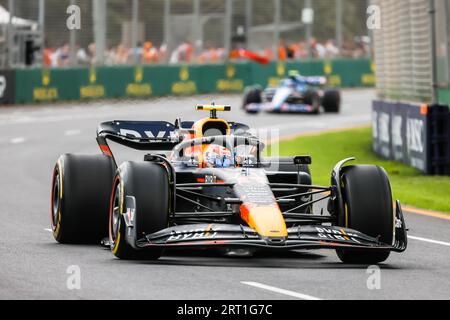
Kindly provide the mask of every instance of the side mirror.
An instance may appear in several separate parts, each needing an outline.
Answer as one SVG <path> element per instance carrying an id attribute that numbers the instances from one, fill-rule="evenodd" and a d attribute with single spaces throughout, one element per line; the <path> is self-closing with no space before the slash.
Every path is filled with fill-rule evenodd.
<path id="1" fill-rule="evenodd" d="M 311 156 L 295 156 L 293 160 L 295 165 L 308 165 L 312 164 L 312 160 Z"/>

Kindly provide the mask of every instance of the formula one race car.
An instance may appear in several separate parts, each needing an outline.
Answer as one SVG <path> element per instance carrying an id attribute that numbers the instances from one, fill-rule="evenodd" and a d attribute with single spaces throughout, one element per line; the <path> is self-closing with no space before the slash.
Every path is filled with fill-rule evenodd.
<path id="1" fill-rule="evenodd" d="M 325 77 L 308 77 L 302 76 L 296 71 L 289 71 L 289 77 L 280 81 L 278 87 L 269 87 L 264 90 L 259 86 L 253 86 L 246 88 L 244 95 L 243 108 L 247 113 L 257 113 L 264 111 L 271 113 L 297 113 L 320 114 L 322 105 L 324 112 L 335 113 L 339 113 L 340 109 L 341 99 L 340 92 L 335 89 L 319 90 L 319 86 L 325 85 L 327 81 Z"/>
<path id="2" fill-rule="evenodd" d="M 228 106 L 197 106 L 197 110 L 210 110 L 210 117 L 195 122 L 176 120 L 174 124 L 162 121 L 113 121 L 100 124 L 97 131 L 97 141 L 102 152 L 98 155 L 61 155 L 54 168 L 51 201 L 51 221 L 54 238 L 61 243 L 98 243 L 109 235 L 108 243 L 114 256 L 123 259 L 158 259 L 165 250 L 191 248 L 219 248 L 225 251 L 237 251 L 311 249 L 334 248 L 340 259 L 347 263 L 378 263 L 387 259 L 391 251 L 400 252 L 406 250 L 407 240 L 404 220 L 399 201 L 394 208 L 388 176 L 382 168 L 370 165 L 344 166 L 351 158 L 339 162 L 331 172 L 331 186 L 313 186 L 309 168 L 311 157 L 301 156 L 278 158 L 265 158 L 260 155 L 265 145 L 250 132 L 249 127 L 243 124 L 226 121 L 217 117 L 217 112 L 231 110 Z M 141 161 L 123 163 L 117 166 L 107 140 L 132 148 L 148 152 Z M 327 214 L 313 212 L 313 204 L 328 199 Z"/>

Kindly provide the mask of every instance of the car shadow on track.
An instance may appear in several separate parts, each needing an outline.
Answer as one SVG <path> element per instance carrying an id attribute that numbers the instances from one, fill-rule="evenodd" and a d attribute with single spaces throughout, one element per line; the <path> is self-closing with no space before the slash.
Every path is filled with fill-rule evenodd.
<path id="1" fill-rule="evenodd" d="M 219 251 L 201 250 L 190 250 L 181 252 L 171 252 L 163 256 L 158 261 L 134 261 L 134 263 L 153 265 L 187 266 L 210 267 L 254 268 L 269 268 L 292 269 L 367 269 L 368 265 L 362 265 L 342 264 L 333 253 L 329 256 L 314 252 L 296 251 L 274 252 L 255 252 L 252 256 L 244 257 L 230 257 Z M 397 267 L 387 264 L 379 264 L 380 269 L 398 269 Z M 335 258 L 335 261 L 330 260 Z"/>
<path id="2" fill-rule="evenodd" d="M 165 266 L 184 266 L 207 267 L 254 268 L 304 269 L 340 269 L 345 270 L 358 269 L 362 270 L 367 269 L 368 265 L 360 265 L 342 264 L 334 253 L 335 252 L 322 250 L 316 251 L 283 251 L 279 252 L 263 251 L 255 252 L 253 255 L 241 257 L 234 257 L 226 256 L 224 252 L 219 250 L 199 250 L 191 249 L 187 250 L 166 252 L 161 258 L 155 261 L 145 260 L 120 260 L 111 255 L 109 248 L 92 245 L 62 245 L 55 243 L 48 243 L 43 246 L 53 249 L 60 248 L 67 252 L 76 252 L 82 248 L 85 255 L 90 256 L 88 251 L 93 250 L 101 250 L 111 258 L 104 261 L 105 264 L 116 263 L 125 265 L 130 264 Z M 396 270 L 403 270 L 408 267 L 404 266 L 400 267 L 386 263 L 378 265 L 381 269 Z M 104 259 L 103 253 L 98 259 Z"/>

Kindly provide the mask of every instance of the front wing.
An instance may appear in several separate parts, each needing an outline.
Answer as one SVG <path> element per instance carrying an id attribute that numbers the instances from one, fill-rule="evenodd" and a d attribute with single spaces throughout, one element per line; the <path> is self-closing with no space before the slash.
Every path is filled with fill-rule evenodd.
<path id="1" fill-rule="evenodd" d="M 339 248 L 373 250 L 403 252 L 406 248 L 406 232 L 404 225 L 396 228 L 395 240 L 393 245 L 381 243 L 377 239 L 351 229 L 322 225 L 292 227 L 288 229 L 288 238 L 263 239 L 251 228 L 240 225 L 214 224 L 198 224 L 171 227 L 146 236 L 135 243 L 140 248 L 161 247 L 166 249 L 222 247 L 229 248 L 249 248 L 272 250 L 313 249 L 320 249 L 324 248 L 333 249 Z"/>

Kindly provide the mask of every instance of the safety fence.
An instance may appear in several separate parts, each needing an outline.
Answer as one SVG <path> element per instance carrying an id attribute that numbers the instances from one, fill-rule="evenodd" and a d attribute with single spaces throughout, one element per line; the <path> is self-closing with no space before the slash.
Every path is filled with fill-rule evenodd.
<path id="1" fill-rule="evenodd" d="M 411 0 L 407 1 L 371 0 L 373 7 L 378 8 L 380 20 L 378 27 L 373 30 L 374 57 L 377 66 L 376 75 L 377 100 L 373 103 L 373 148 L 375 152 L 386 158 L 406 163 L 428 174 L 437 175 L 450 175 L 450 93 L 450 26 L 449 22 L 450 12 L 449 1 Z"/>
<path id="2" fill-rule="evenodd" d="M 118 67 L 34 69 L 0 70 L 0 103 L 28 103 L 90 99 L 143 98 L 170 95 L 188 95 L 212 93 L 241 93 L 247 86 L 257 84 L 264 86 L 271 85 L 276 85 L 278 81 L 287 75 L 289 70 L 297 70 L 304 75 L 326 75 L 330 86 L 343 87 L 353 87 L 374 86 L 374 67 L 371 61 L 367 59 L 353 60 L 340 59 L 327 61 L 323 60 L 314 60 L 299 62 L 276 62 L 266 65 L 249 62 L 207 65 L 149 66 L 128 66 Z"/>
<path id="3" fill-rule="evenodd" d="M 372 2 L 381 8 L 381 25 L 379 29 L 374 30 L 375 60 L 377 64 L 377 85 L 378 97 L 396 100 L 405 100 L 423 102 L 430 101 L 432 94 L 432 52 L 430 43 L 429 0 L 394 1 L 382 0 L 376 0 Z"/>

